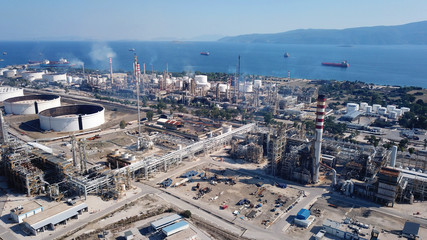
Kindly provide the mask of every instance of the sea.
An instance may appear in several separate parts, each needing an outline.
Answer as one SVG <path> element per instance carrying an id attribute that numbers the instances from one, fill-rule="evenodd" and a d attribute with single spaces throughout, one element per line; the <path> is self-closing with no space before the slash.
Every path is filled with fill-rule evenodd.
<path id="1" fill-rule="evenodd" d="M 84 63 L 85 68 L 103 70 L 109 69 L 109 57 L 112 57 L 114 71 L 131 71 L 135 52 L 140 63 L 145 63 L 147 70 L 177 72 L 216 72 L 235 73 L 238 68 L 238 59 L 240 55 L 240 72 L 244 75 L 255 75 L 287 77 L 289 72 L 292 78 L 350 81 L 358 81 L 382 85 L 427 87 L 427 45 L 312 45 L 290 44 L 246 43 L 207 42 L 185 42 L 177 41 L 161 42 L 129 41 L 103 42 L 86 42 L 82 41 L 74 42 L 50 42 L 46 41 L 24 42 L 0 42 L 0 52 L 7 53 L 0 56 L 0 67 L 15 64 L 26 64 L 29 60 L 38 61 L 46 59 L 54 61 L 64 57 L 79 67 Z M 345 60 L 351 65 L 347 68 L 322 66 L 321 62 L 333 62 L 338 63 Z M 201 52 L 210 52 L 209 56 L 200 55 Z M 287 59 L 283 56 L 286 52 L 290 55 Z"/>

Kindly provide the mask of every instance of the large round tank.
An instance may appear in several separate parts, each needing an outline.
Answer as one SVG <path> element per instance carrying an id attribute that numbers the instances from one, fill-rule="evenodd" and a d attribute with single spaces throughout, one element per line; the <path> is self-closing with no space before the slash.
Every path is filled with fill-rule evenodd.
<path id="1" fill-rule="evenodd" d="M 46 73 L 43 72 L 23 72 L 22 74 L 22 78 L 26 79 L 24 80 L 32 81 L 37 80 L 41 80 L 43 75 Z"/>
<path id="2" fill-rule="evenodd" d="M 155 78 L 153 78 L 152 81 L 153 84 L 158 84 L 159 83 L 159 79 Z"/>
<path id="3" fill-rule="evenodd" d="M 41 129 L 46 130 L 51 130 L 55 131 L 64 132 L 84 130 L 100 126 L 105 121 L 104 116 L 104 107 L 97 105 L 71 105 L 65 106 L 52 108 L 42 111 L 37 115 L 39 115 L 40 125 Z"/>
<path id="4" fill-rule="evenodd" d="M 15 70 L 17 69 L 11 69 L 13 70 L 9 70 L 3 71 L 3 76 L 6 77 L 13 77 L 15 76 L 17 71 Z"/>
<path id="5" fill-rule="evenodd" d="M 222 128 L 222 133 L 224 134 L 230 132 L 231 132 L 232 128 L 232 126 L 230 125 L 223 125 Z"/>
<path id="6" fill-rule="evenodd" d="M 44 74 L 43 76 L 43 80 L 49 82 L 66 82 L 67 80 L 67 75 L 66 73 L 60 74 L 56 74 L 56 73 L 54 74 Z M 101 82 L 106 80 L 106 78 L 99 78 L 98 81 Z"/>
<path id="7" fill-rule="evenodd" d="M 396 108 L 396 106 L 394 105 L 387 105 L 387 111 L 390 112 L 395 110 Z"/>
<path id="8" fill-rule="evenodd" d="M 382 107 L 378 108 L 378 114 L 382 115 L 386 115 L 387 113 L 387 108 L 385 107 Z"/>
<path id="9" fill-rule="evenodd" d="M 402 113 L 402 115 L 407 112 L 410 112 L 410 108 L 406 107 L 401 107 Z"/>
<path id="10" fill-rule="evenodd" d="M 373 113 L 378 113 L 378 109 L 382 106 L 378 104 L 374 104 L 372 105 L 373 109 L 372 107 Z"/>
<path id="11" fill-rule="evenodd" d="M 254 80 L 254 87 L 255 89 L 262 88 L 262 80 Z"/>
<path id="12" fill-rule="evenodd" d="M 397 117 L 401 117 L 403 114 L 401 109 L 396 109 L 393 111 L 397 113 Z"/>
<path id="13" fill-rule="evenodd" d="M 365 110 L 367 114 L 368 113 L 371 113 L 372 111 L 372 106 L 367 106 Z"/>
<path id="14" fill-rule="evenodd" d="M 369 103 L 363 102 L 360 103 L 360 108 L 358 108 L 362 111 L 366 111 L 366 106 L 367 108 L 368 104 Z"/>
<path id="15" fill-rule="evenodd" d="M 225 93 L 228 87 L 227 84 L 219 84 L 219 90 L 221 93 Z"/>
<path id="16" fill-rule="evenodd" d="M 18 88 L 6 86 L 2 86 L 4 87 L 0 87 L 0 101 L 3 101 L 9 98 L 15 97 L 22 96 L 24 95 L 23 90 L 22 88 Z"/>
<path id="17" fill-rule="evenodd" d="M 208 79 L 206 75 L 195 75 L 195 79 L 196 83 L 207 83 L 208 81 Z"/>
<path id="18" fill-rule="evenodd" d="M 250 84 L 247 84 L 246 87 L 245 92 L 249 93 L 252 92 L 253 92 L 253 86 L 250 82 Z"/>
<path id="19" fill-rule="evenodd" d="M 358 111 L 359 109 L 359 105 L 355 103 L 347 103 L 346 110 L 347 108 L 347 113 L 354 112 L 354 111 Z"/>
<path id="20" fill-rule="evenodd" d="M 60 101 L 60 97 L 56 95 L 49 95 L 46 94 L 42 95 L 31 95 L 9 98 L 4 101 L 5 112 L 8 114 L 14 114 L 18 115 L 29 114 L 37 114 L 42 111 L 51 108 L 58 107 L 61 105 Z"/>
<path id="21" fill-rule="evenodd" d="M 388 116 L 389 114 L 389 118 L 394 119 L 396 119 L 398 115 L 397 113 L 398 112 L 393 111 L 389 112 Z"/>

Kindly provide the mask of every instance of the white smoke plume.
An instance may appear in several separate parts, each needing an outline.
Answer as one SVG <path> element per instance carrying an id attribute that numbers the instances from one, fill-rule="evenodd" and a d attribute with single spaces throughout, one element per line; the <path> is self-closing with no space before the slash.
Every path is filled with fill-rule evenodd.
<path id="1" fill-rule="evenodd" d="M 91 52 L 89 53 L 90 59 L 91 57 L 92 62 L 96 63 L 103 62 L 108 62 L 108 58 L 112 58 L 116 57 L 116 53 L 113 51 L 111 47 L 110 47 L 105 43 L 96 43 L 92 45 Z"/>

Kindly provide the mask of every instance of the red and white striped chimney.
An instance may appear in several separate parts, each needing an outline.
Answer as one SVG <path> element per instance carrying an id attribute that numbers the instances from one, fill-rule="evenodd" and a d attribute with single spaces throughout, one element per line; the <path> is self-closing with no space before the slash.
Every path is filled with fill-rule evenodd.
<path id="1" fill-rule="evenodd" d="M 316 183 L 318 182 L 320 164 L 321 156 L 321 145 L 322 141 L 323 129 L 325 115 L 326 101 L 326 97 L 323 95 L 319 95 L 317 100 L 316 121 L 316 129 L 315 150 L 315 157 L 313 165 L 313 182 Z"/>

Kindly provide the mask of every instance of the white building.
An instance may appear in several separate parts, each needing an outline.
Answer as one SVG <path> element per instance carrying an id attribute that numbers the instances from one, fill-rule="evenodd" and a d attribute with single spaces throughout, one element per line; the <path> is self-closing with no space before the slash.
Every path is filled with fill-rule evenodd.
<path id="1" fill-rule="evenodd" d="M 15 208 L 11 209 L 10 214 L 11 217 L 14 221 L 18 223 L 22 223 L 24 219 L 34 215 L 43 211 L 43 209 L 42 205 L 34 201 L 24 204 L 19 206 Z"/>

